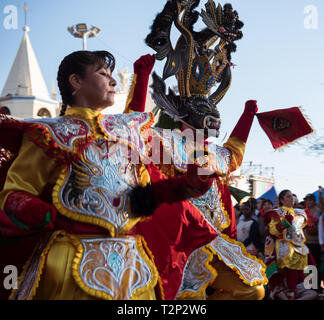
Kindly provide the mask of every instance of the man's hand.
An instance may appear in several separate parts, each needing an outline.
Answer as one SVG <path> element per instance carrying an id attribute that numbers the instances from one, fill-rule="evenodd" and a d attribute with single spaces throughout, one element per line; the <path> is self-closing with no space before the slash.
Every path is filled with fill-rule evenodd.
<path id="1" fill-rule="evenodd" d="M 134 64 L 134 73 L 139 75 L 139 74 L 148 76 L 151 72 L 154 66 L 155 62 L 155 55 L 154 55 L 146 54 L 148 55 L 141 56 Z"/>

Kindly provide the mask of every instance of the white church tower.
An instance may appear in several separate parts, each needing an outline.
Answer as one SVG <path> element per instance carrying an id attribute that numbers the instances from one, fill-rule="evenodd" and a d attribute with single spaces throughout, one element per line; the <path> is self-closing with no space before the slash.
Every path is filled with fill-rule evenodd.
<path id="1" fill-rule="evenodd" d="M 49 117 L 53 117 L 57 116 L 59 106 L 59 102 L 50 97 L 48 90 L 41 71 L 34 51 L 31 44 L 28 33 L 30 28 L 26 24 L 23 28 L 24 34 L 19 48 L 12 66 L 8 77 L 0 96 L 0 101 L 1 111 L 18 118 L 28 118 Z"/>

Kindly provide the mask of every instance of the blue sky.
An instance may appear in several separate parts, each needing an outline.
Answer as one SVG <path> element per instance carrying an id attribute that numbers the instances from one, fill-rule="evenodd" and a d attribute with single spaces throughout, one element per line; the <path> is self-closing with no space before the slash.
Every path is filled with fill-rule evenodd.
<path id="1" fill-rule="evenodd" d="M 245 101 L 249 99 L 257 99 L 260 112 L 289 107 L 301 106 L 312 122 L 314 129 L 320 132 L 324 128 L 323 117 L 324 85 L 324 16 L 324 2 L 320 0 L 274 0 L 270 1 L 260 0 L 233 0 L 231 2 L 240 15 L 241 20 L 245 23 L 243 39 L 238 42 L 238 50 L 233 56 L 233 61 L 237 66 L 233 71 L 233 80 L 231 88 L 219 105 L 223 123 L 220 143 L 225 135 L 229 135 L 244 108 Z M 82 22 L 95 25 L 101 28 L 99 36 L 88 41 L 88 50 L 105 49 L 111 51 L 117 59 L 117 68 L 132 71 L 132 64 L 141 55 L 155 52 L 144 44 L 144 40 L 155 16 L 163 7 L 165 0 L 125 0 L 121 1 L 105 0 L 66 0 L 28 0 L 27 5 L 31 8 L 27 20 L 31 30 L 29 35 L 49 90 L 56 77 L 58 66 L 63 57 L 71 52 L 83 48 L 80 40 L 72 37 L 67 31 L 68 26 Z M 324 164 L 317 157 L 308 155 L 301 146 L 292 146 L 283 152 L 275 152 L 259 124 L 255 120 L 246 148 L 245 160 L 266 166 L 274 166 L 277 191 L 285 188 L 291 189 L 301 199 L 306 193 L 315 191 L 318 185 L 324 184 Z M 20 0 L 0 0 L 0 41 L 1 45 L 0 74 L 0 90 L 2 90 L 11 66 L 23 35 L 24 14 L 20 7 L 24 2 Z M 2 24 L 6 16 L 3 9 L 8 5 L 18 6 L 18 30 L 6 30 Z M 316 6 L 318 16 L 318 25 L 316 29 L 305 29 L 304 22 L 306 16 L 303 9 L 310 5 Z M 164 62 L 156 62 L 155 70 L 160 74 Z M 219 1 L 222 5 L 228 1 Z"/>

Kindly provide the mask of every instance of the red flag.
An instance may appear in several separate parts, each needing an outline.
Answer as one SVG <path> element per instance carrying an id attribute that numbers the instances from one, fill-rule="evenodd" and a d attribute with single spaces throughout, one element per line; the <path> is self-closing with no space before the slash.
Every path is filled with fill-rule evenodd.
<path id="1" fill-rule="evenodd" d="M 294 108 L 283 109 L 262 113 L 257 114 L 257 117 L 261 126 L 269 138 L 274 148 L 277 149 L 293 142 L 313 132 L 313 130 L 308 121 L 306 120 L 299 107 L 292 107 Z"/>

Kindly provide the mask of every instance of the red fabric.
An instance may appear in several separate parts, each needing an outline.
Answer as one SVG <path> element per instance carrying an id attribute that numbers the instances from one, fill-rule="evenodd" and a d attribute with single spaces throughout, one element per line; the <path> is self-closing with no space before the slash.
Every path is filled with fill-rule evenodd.
<path id="1" fill-rule="evenodd" d="M 269 210 L 271 211 L 266 212 L 264 216 L 264 221 L 265 225 L 268 225 L 273 218 L 276 219 L 280 219 L 280 217 L 278 213 L 274 210 Z"/>
<path id="2" fill-rule="evenodd" d="M 281 226 L 281 222 L 279 222 L 276 224 L 276 228 L 278 232 L 283 233 L 284 229 L 282 225 Z"/>
<path id="3" fill-rule="evenodd" d="M 53 229 L 56 216 L 56 210 L 54 206 L 44 202 L 38 198 L 26 192 L 17 191 L 9 194 L 4 207 L 4 211 L 8 214 L 12 216 L 24 224 L 30 229 L 34 229 L 41 225 L 44 220 L 47 213 L 50 212 L 51 216 L 51 221 L 46 225 L 46 229 Z"/>
<path id="4" fill-rule="evenodd" d="M 0 127 L 0 190 L 2 190 L 4 184 L 6 179 L 7 173 L 12 163 L 16 157 L 20 148 L 23 135 L 22 131 L 18 130 L 15 128 L 10 128 L 4 129 Z M 1 118 L 0 121 L 1 123 Z"/>
<path id="5" fill-rule="evenodd" d="M 187 201 L 183 201 L 170 204 L 162 204 L 148 221 L 138 223 L 130 232 L 132 235 L 139 234 L 144 236 L 149 248 L 153 253 L 156 265 L 162 280 L 165 296 L 167 300 L 173 300 L 181 284 L 184 267 L 190 254 L 196 249 L 209 243 L 216 237 L 216 233 L 209 225 L 198 210 Z M 164 178 L 162 173 L 153 165 L 147 166 L 152 182 L 158 181 Z"/>
<path id="6" fill-rule="evenodd" d="M 318 217 L 314 216 L 309 209 L 305 209 L 305 211 L 307 215 L 307 220 L 308 218 L 306 229 L 308 234 L 316 235 L 318 232 Z"/>
<path id="7" fill-rule="evenodd" d="M 36 197 L 24 192 L 13 192 L 8 197 L 5 204 L 5 212 L 0 210 L 0 233 L 2 237 L 10 238 L 28 235 L 35 233 L 37 227 L 43 223 L 46 213 L 51 212 L 51 221 L 41 230 L 63 230 L 71 234 L 106 234 L 109 232 L 98 226 L 75 221 L 64 216 L 57 212 L 54 206 L 43 201 Z M 7 214 L 11 215 L 20 222 L 27 226 L 29 229 L 25 229 L 16 224 L 9 219 Z"/>
<path id="8" fill-rule="evenodd" d="M 308 265 L 317 266 L 317 262 L 316 261 L 311 253 L 312 252 L 309 252 L 308 257 Z"/>
<path id="9" fill-rule="evenodd" d="M 134 94 L 130 103 L 129 106 L 130 109 L 137 112 L 145 112 L 145 105 L 147 93 L 148 83 L 149 77 L 155 63 L 155 55 L 149 55 L 149 54 L 139 58 L 134 64 L 134 72 L 137 76 L 134 92 Z"/>
<path id="10" fill-rule="evenodd" d="M 256 113 L 258 111 L 257 102 L 254 100 L 248 100 L 245 105 L 245 109 L 243 113 L 230 136 L 232 137 L 236 137 L 240 139 L 241 141 L 246 142 Z"/>
<path id="11" fill-rule="evenodd" d="M 277 273 L 272 276 L 269 280 L 269 291 L 274 295 L 274 299 L 279 292 L 280 292 L 280 288 L 284 289 L 286 293 L 289 292 L 293 293 L 293 296 L 289 295 L 289 299 L 295 299 L 296 297 L 296 287 L 298 284 L 303 282 L 305 278 L 305 275 L 303 270 L 295 270 L 287 268 L 284 268 Z"/>
<path id="12" fill-rule="evenodd" d="M 204 176 L 200 176 L 197 174 L 198 166 L 194 164 L 188 164 L 188 169 L 186 175 L 181 176 L 167 179 L 160 180 L 152 182 L 152 189 L 154 197 L 158 204 L 167 203 L 171 203 L 186 200 L 188 197 L 188 187 L 194 188 L 195 190 L 189 189 L 196 193 L 190 195 L 193 197 L 199 197 L 210 189 L 214 178 Z"/>
<path id="13" fill-rule="evenodd" d="M 307 121 L 298 107 L 294 107 L 292 108 L 276 110 L 269 112 L 261 113 L 257 114 L 258 121 L 265 132 L 269 138 L 274 148 L 277 149 L 313 132 L 313 130 Z"/>
<path id="14" fill-rule="evenodd" d="M 230 190 L 229 189 L 228 185 L 225 185 L 219 182 L 218 178 L 217 180 L 219 191 L 221 195 L 221 199 L 225 209 L 227 212 L 230 219 L 230 226 L 225 229 L 221 232 L 227 235 L 231 238 L 236 240 L 237 238 L 237 230 L 236 225 L 235 210 L 232 203 Z"/>
<path id="15" fill-rule="evenodd" d="M 23 236 L 28 235 L 32 233 L 30 230 L 22 228 L 11 221 L 5 213 L 1 210 L 0 211 L 0 241 L 2 237 L 3 238 L 9 238 Z"/>
<path id="16" fill-rule="evenodd" d="M 68 218 L 58 213 L 57 218 L 55 224 L 55 229 L 59 230 L 63 230 L 71 234 L 101 234 L 105 235 L 109 234 L 108 230 L 105 229 L 98 226 L 87 223 L 78 222 Z"/>
<path id="17" fill-rule="evenodd" d="M 16 157 L 20 147 L 22 138 L 24 133 L 27 132 L 32 133 L 30 138 L 33 143 L 42 149 L 50 158 L 54 158 L 57 162 L 63 165 L 68 165 L 79 160 L 83 150 L 94 141 L 94 135 L 86 136 L 78 141 L 76 146 L 79 151 L 75 154 L 67 150 L 63 150 L 49 134 L 49 141 L 45 141 L 44 136 L 48 135 L 48 130 L 45 126 L 35 123 L 29 123 L 15 120 L 4 115 L 0 114 L 0 172 L 0 190 L 2 189 L 5 177 L 10 166 L 15 157 Z M 10 161 L 2 155 L 8 151 L 13 154 L 13 158 L 10 157 Z M 7 131 L 11 140 L 7 139 Z"/>

